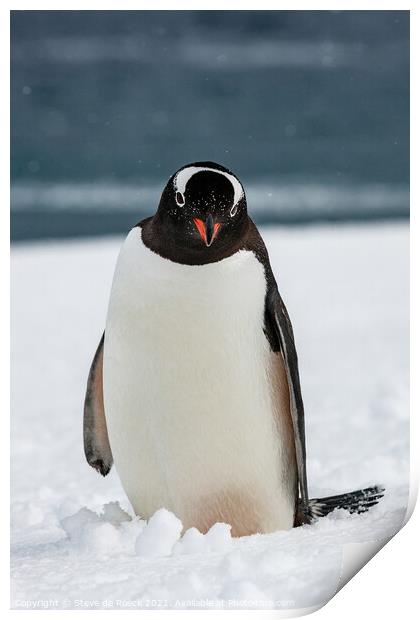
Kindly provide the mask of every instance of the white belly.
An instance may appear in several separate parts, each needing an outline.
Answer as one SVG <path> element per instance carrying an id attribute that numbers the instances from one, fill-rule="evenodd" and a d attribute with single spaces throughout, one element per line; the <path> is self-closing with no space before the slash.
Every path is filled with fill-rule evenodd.
<path id="1" fill-rule="evenodd" d="M 162 258 L 143 245 L 140 228 L 133 228 L 123 245 L 116 268 L 107 319 L 104 355 L 104 387 L 105 411 L 110 442 L 115 464 L 125 490 L 137 514 L 149 518 L 158 508 L 165 507 L 179 516 L 185 527 L 195 526 L 204 531 L 216 521 L 230 522 L 236 535 L 292 528 L 295 505 L 296 468 L 288 406 L 287 386 L 280 356 L 272 353 L 262 329 L 266 286 L 263 268 L 252 252 L 242 251 L 220 262 L 201 266 L 180 265 Z"/>

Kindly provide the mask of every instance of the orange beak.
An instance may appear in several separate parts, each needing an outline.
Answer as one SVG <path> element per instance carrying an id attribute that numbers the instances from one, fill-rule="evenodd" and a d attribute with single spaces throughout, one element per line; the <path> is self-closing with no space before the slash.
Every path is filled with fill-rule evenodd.
<path id="1" fill-rule="evenodd" d="M 194 223 L 197 228 L 200 235 L 207 247 L 211 245 L 216 237 L 220 229 L 221 225 L 220 223 L 214 222 L 212 215 L 208 214 L 205 222 L 198 218 L 193 218 Z"/>

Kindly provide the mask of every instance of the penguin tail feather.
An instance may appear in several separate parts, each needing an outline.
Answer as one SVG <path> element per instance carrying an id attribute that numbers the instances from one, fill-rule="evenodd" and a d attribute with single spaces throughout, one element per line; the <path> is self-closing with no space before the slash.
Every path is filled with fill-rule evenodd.
<path id="1" fill-rule="evenodd" d="M 299 512 L 306 517 L 305 521 L 309 523 L 319 518 L 327 515 L 336 509 L 344 509 L 351 513 L 361 514 L 368 511 L 371 507 L 377 504 L 384 494 L 385 488 L 378 486 L 374 486 L 363 489 L 338 495 L 330 496 L 322 498 L 310 499 L 306 508 L 299 506 Z"/>

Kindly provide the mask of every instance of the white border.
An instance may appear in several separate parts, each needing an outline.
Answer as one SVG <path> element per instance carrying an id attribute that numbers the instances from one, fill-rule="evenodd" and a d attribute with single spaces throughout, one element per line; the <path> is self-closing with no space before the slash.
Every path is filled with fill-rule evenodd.
<path id="1" fill-rule="evenodd" d="M 409 523 L 368 565 L 315 616 L 325 620 L 329 618 L 354 619 L 355 615 L 363 618 L 380 617 L 411 616 L 417 607 L 418 546 L 420 517 L 418 508 Z M 304 2 L 264 2 L 254 3 L 247 1 L 227 3 L 219 0 L 211 2 L 153 2 L 154 10 L 339 10 L 411 10 L 411 53 L 412 75 L 411 98 L 412 110 L 420 110 L 419 83 L 419 21 L 415 1 L 356 1 L 345 3 L 336 1 Z M 1 100 L 3 131 L 3 144 L 9 144 L 10 129 L 9 114 L 9 100 L 5 85 L 9 83 L 9 10 L 148 10 L 150 3 L 128 0 L 118 4 L 108 1 L 63 2 L 51 1 L 31 2 L 27 0 L 4 3 L 1 12 L 1 66 L 4 94 Z M 3 425 L 1 436 L 4 444 L 1 451 L 1 488 L 4 495 L 9 496 L 9 425 L 6 413 L 9 409 L 9 358 L 7 350 L 10 344 L 8 327 L 10 318 L 7 304 L 2 294 L 0 325 L 2 349 L 1 370 L 2 421 Z M 420 314 L 418 266 L 420 262 L 419 237 L 418 171 L 412 178 L 411 195 L 411 317 L 412 343 L 420 341 L 419 319 Z M 410 512 L 414 507 L 418 485 L 419 463 L 419 427 L 417 416 L 420 409 L 419 388 L 420 365 L 417 348 L 411 347 L 411 459 Z M 9 224 L 9 154 L 7 147 L 2 149 L 0 170 L 3 190 L 1 195 L 4 203 L 0 211 L 1 259 L 1 292 L 9 290 L 8 238 Z M 31 613 L 9 610 L 8 566 L 9 546 L 9 521 L 6 500 L 0 513 L 2 562 L 1 567 L 1 607 L 7 616 Z M 420 170 L 418 152 L 419 121 L 416 116 L 412 115 L 412 148 L 411 153 L 412 171 Z M 275 611 L 249 612 L 216 612 L 219 619 L 224 614 L 229 618 L 263 615 L 279 618 L 280 614 Z M 165 614 L 184 616 L 184 611 L 147 611 L 142 613 L 143 618 Z M 48 617 L 53 619 L 64 614 L 85 613 L 89 616 L 96 612 L 48 611 Z M 190 611 L 188 617 L 205 614 L 207 619 L 210 612 Z M 123 612 L 110 612 L 105 615 L 110 619 Z"/>

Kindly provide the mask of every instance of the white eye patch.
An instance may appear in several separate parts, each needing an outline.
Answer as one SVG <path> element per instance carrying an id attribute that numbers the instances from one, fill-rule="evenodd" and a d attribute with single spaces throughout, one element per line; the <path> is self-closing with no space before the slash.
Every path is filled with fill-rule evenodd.
<path id="1" fill-rule="evenodd" d="M 185 198 L 183 194 L 177 190 L 175 198 L 178 205 L 183 206 L 185 203 Z"/>
<path id="2" fill-rule="evenodd" d="M 230 181 L 233 187 L 234 193 L 234 200 L 233 205 L 230 211 L 230 216 L 232 217 L 237 214 L 239 200 L 244 196 L 244 191 L 240 182 L 232 175 L 226 172 L 212 168 L 206 167 L 190 166 L 179 171 L 174 178 L 174 185 L 176 192 L 176 203 L 181 206 L 185 203 L 185 196 L 184 196 L 187 183 L 196 173 L 203 171 L 208 171 L 217 173 L 222 175 Z"/>

